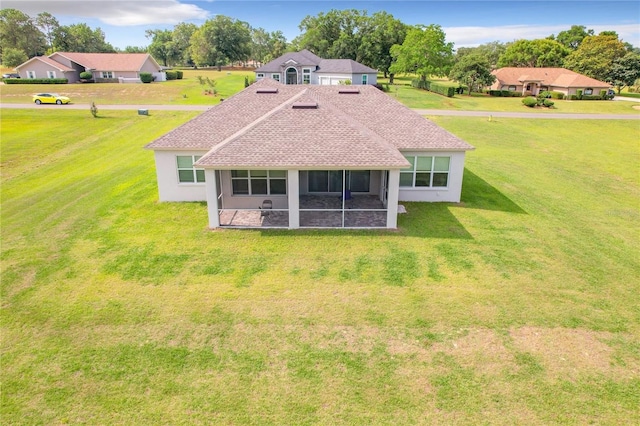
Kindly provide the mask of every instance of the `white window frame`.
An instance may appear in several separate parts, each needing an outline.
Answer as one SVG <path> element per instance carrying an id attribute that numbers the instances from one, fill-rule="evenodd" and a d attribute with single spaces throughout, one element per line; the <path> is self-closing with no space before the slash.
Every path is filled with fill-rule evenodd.
<path id="1" fill-rule="evenodd" d="M 303 68 L 302 71 L 302 80 L 303 84 L 310 84 L 311 80 L 311 69 L 307 68 Z"/>
<path id="2" fill-rule="evenodd" d="M 447 188 L 450 181 L 451 167 L 451 156 L 421 155 L 405 155 L 405 157 L 412 165 L 410 168 L 402 169 L 400 171 L 401 182 L 403 175 L 412 175 L 412 185 L 400 185 L 400 189 L 432 189 Z M 443 186 L 434 186 L 433 182 L 435 173 L 447 175 L 447 185 Z M 448 170 L 435 170 L 436 158 L 448 158 Z M 431 164 L 429 170 L 418 169 L 418 158 L 427 158 L 431 157 Z M 429 173 L 429 185 L 416 185 L 417 174 Z"/>
<path id="3" fill-rule="evenodd" d="M 508 91 L 513 92 L 517 91 L 516 90 L 516 86 L 514 85 L 509 85 L 508 87 Z"/>
<path id="4" fill-rule="evenodd" d="M 362 85 L 367 85 L 368 83 L 368 76 L 367 74 L 363 74 L 362 77 L 361 81 Z"/>
<path id="5" fill-rule="evenodd" d="M 583 95 L 593 95 L 593 88 L 585 88 L 584 91 Z"/>
<path id="6" fill-rule="evenodd" d="M 34 71 L 26 71 L 26 78 L 29 79 L 36 79 L 36 72 Z"/>
<path id="7" fill-rule="evenodd" d="M 265 195 L 283 196 L 287 196 L 287 176 L 288 174 L 286 170 L 253 170 L 240 169 L 236 170 L 231 170 L 230 174 L 231 176 L 231 192 L 232 196 L 267 196 Z M 252 180 L 266 180 L 266 194 L 262 193 L 254 194 L 252 190 Z M 284 180 L 284 193 L 272 194 L 271 189 L 271 180 Z M 233 182 L 237 181 L 247 181 L 247 193 L 235 193 Z M 266 172 L 266 176 L 252 176 L 252 172 Z M 234 172 L 246 172 L 248 176 L 233 176 Z M 284 172 L 284 176 L 271 176 L 272 172 Z"/>
<path id="8" fill-rule="evenodd" d="M 47 71 L 47 78 L 51 79 L 55 79 L 56 77 L 56 72 L 54 71 Z"/>
<path id="9" fill-rule="evenodd" d="M 180 167 L 179 162 L 179 157 L 190 157 L 192 164 L 202 157 L 202 155 L 176 155 L 176 170 L 177 180 L 179 185 L 205 185 L 205 175 L 203 169 L 197 169 L 193 166 L 189 167 Z M 180 171 L 191 171 L 193 176 L 194 181 L 190 182 L 190 181 L 181 182 Z"/>
<path id="10" fill-rule="evenodd" d="M 271 74 L 271 76 L 272 79 L 277 81 L 280 82 L 280 74 L 279 73 L 275 73 Z"/>
<path id="11" fill-rule="evenodd" d="M 256 75 L 256 79 L 258 80 L 264 78 L 264 73 L 257 73 Z"/>
<path id="12" fill-rule="evenodd" d="M 101 78 L 109 79 L 113 79 L 114 77 L 114 72 L 112 71 L 101 71 Z"/>

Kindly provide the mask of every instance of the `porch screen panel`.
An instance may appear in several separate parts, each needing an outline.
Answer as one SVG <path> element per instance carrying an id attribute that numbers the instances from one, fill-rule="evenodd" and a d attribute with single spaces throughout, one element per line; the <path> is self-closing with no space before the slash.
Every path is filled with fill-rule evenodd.
<path id="1" fill-rule="evenodd" d="M 308 176 L 308 180 L 309 192 L 326 192 L 328 185 L 328 171 L 309 171 Z"/>
<path id="2" fill-rule="evenodd" d="M 369 192 L 370 188 L 370 171 L 350 171 L 350 184 L 348 188 L 353 192 Z"/>
<path id="3" fill-rule="evenodd" d="M 343 176 L 343 172 L 341 171 L 330 171 L 329 174 L 329 192 L 342 192 L 343 188 L 342 178 Z"/>

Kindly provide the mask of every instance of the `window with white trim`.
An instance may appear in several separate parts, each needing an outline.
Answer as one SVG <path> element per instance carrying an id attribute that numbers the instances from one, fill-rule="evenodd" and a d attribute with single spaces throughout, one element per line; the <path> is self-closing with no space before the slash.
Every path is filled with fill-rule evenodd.
<path id="1" fill-rule="evenodd" d="M 36 74 L 35 71 L 26 71 L 27 80 L 28 79 L 34 79 L 36 78 Z"/>
<path id="2" fill-rule="evenodd" d="M 311 70 L 308 68 L 303 68 L 302 73 L 303 84 L 310 84 L 310 76 Z"/>
<path id="3" fill-rule="evenodd" d="M 260 79 L 264 78 L 264 73 L 257 73 L 256 75 L 256 79 Z"/>
<path id="4" fill-rule="evenodd" d="M 56 77 L 56 72 L 54 71 L 47 71 L 47 78 L 51 79 L 55 79 Z"/>
<path id="5" fill-rule="evenodd" d="M 362 85 L 364 85 L 368 84 L 368 76 L 367 74 L 363 74 L 362 77 L 361 81 Z"/>
<path id="6" fill-rule="evenodd" d="M 326 171 L 316 170 L 308 172 L 308 192 L 319 193 L 336 192 L 341 193 L 343 190 L 343 170 L 334 170 Z M 349 170 L 345 171 L 346 179 L 346 189 L 352 192 L 369 192 L 370 188 L 370 170 Z"/>
<path id="7" fill-rule="evenodd" d="M 197 160 L 202 157 L 199 155 L 190 155 L 186 156 L 177 156 L 177 165 L 178 179 L 179 183 L 205 183 L 205 175 L 204 170 L 200 169 L 195 169 L 193 165 Z"/>
<path id="8" fill-rule="evenodd" d="M 417 188 L 442 187 L 447 187 L 450 168 L 450 157 L 440 156 L 404 156 L 412 165 L 405 169 L 401 169 L 400 174 L 400 187 Z"/>
<path id="9" fill-rule="evenodd" d="M 113 79 L 114 77 L 114 75 L 112 71 L 102 71 L 101 73 L 101 77 L 104 78 L 109 79 Z"/>
<path id="10" fill-rule="evenodd" d="M 233 195 L 286 195 L 287 184 L 286 179 L 287 170 L 231 170 L 232 190 Z"/>
<path id="11" fill-rule="evenodd" d="M 516 91 L 516 87 L 515 85 L 512 85 L 508 86 L 508 91 Z"/>
<path id="12" fill-rule="evenodd" d="M 280 80 L 280 74 L 276 73 L 275 73 L 271 75 L 272 79 L 273 79 L 279 82 Z"/>
<path id="13" fill-rule="evenodd" d="M 584 93 L 584 95 L 592 95 L 593 93 L 593 89 L 591 88 L 585 88 Z"/>

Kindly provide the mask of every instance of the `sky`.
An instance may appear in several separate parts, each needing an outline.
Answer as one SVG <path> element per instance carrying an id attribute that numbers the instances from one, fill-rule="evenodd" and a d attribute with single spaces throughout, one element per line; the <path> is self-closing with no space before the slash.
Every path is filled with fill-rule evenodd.
<path id="1" fill-rule="evenodd" d="M 218 14 L 248 22 L 254 28 L 262 27 L 270 32 L 280 30 L 289 41 L 301 33 L 298 26 L 305 16 L 336 9 L 349 9 L 366 10 L 370 15 L 378 11 L 386 11 L 406 24 L 441 25 L 449 42 L 454 42 L 454 47 L 471 47 L 493 41 L 509 42 L 514 40 L 544 38 L 568 29 L 573 25 L 582 25 L 598 33 L 605 30 L 617 32 L 622 40 L 640 48 L 640 2 L 636 0 L 612 1 L 598 1 L 580 0 L 558 1 L 515 0 L 503 1 L 438 1 L 434 0 L 412 1 L 397 0 L 393 1 L 372 0 L 362 1 L 286 0 L 282 1 L 262 0 L 257 1 L 175 0 L 2 0 L 1 7 L 18 9 L 33 17 L 42 12 L 50 12 L 63 25 L 85 22 L 92 28 L 100 27 L 106 35 L 106 41 L 119 48 L 129 46 L 147 46 L 151 41 L 144 36 L 147 29 L 172 29 L 178 22 L 190 22 L 199 25 Z"/>

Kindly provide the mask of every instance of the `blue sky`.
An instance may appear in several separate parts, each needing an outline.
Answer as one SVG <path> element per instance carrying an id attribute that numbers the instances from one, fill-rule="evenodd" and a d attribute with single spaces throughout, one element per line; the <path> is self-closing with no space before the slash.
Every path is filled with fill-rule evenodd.
<path id="1" fill-rule="evenodd" d="M 352 9 L 365 10 L 370 14 L 379 11 L 386 11 L 407 24 L 437 24 L 443 27 L 449 41 L 455 42 L 455 47 L 472 46 L 495 40 L 507 42 L 522 38 L 528 39 L 541 38 L 569 29 L 571 25 L 583 25 L 596 31 L 616 30 L 623 40 L 640 47 L 640 4 L 637 0 L 615 1 L 533 1 L 529 0 L 491 1 L 321 1 L 242 1 L 136 0 L 2 0 L 2 8 L 16 8 L 32 16 L 45 11 L 52 13 L 63 25 L 84 22 L 94 28 L 99 27 L 105 32 L 107 41 L 117 47 L 123 48 L 128 45 L 145 46 L 150 42 L 144 35 L 146 29 L 171 29 L 177 22 L 192 22 L 199 25 L 218 13 L 248 22 L 252 27 L 261 27 L 269 31 L 281 30 L 289 40 L 300 34 L 298 25 L 305 16 L 336 9 Z"/>

